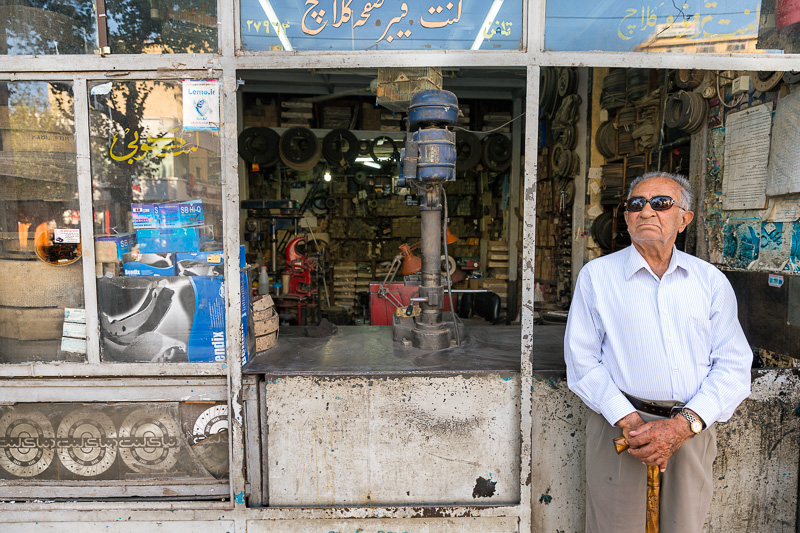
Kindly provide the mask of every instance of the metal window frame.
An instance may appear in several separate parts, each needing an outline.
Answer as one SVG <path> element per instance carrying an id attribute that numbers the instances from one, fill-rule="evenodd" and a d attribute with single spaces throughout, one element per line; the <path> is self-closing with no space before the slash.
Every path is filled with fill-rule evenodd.
<path id="1" fill-rule="evenodd" d="M 695 68 L 710 70 L 791 70 L 797 67 L 798 54 L 657 54 L 642 52 L 557 52 L 544 50 L 545 0 L 530 0 L 524 4 L 525 47 L 517 51 L 341 51 L 253 52 L 241 50 L 238 1 L 218 0 L 219 54 L 70 56 L 68 62 L 57 56 L 0 56 L 0 80 L 72 81 L 75 87 L 76 133 L 81 210 L 91 209 L 91 177 L 88 144 L 88 82 L 97 80 L 130 79 L 154 80 L 187 77 L 217 77 L 223 86 L 221 148 L 223 199 L 224 243 L 227 279 L 237 279 L 239 259 L 239 168 L 236 144 L 237 121 L 237 71 L 247 69 L 373 68 L 426 64 L 441 67 L 523 67 L 527 69 L 525 130 L 535 132 L 538 124 L 539 75 L 541 67 L 566 66 L 586 67 Z M 520 430 L 521 449 L 520 504 L 500 506 L 475 506 L 315 508 L 245 508 L 243 496 L 246 490 L 243 418 L 256 419 L 244 402 L 255 401 L 243 381 L 239 356 L 240 330 L 239 304 L 241 297 L 238 283 L 226 283 L 228 364 L 130 364 L 100 363 L 96 315 L 89 336 L 93 345 L 85 363 L 36 363 L 0 366 L 0 394 L 13 394 L 3 399 L 22 397 L 22 390 L 43 389 L 47 401 L 63 401 L 75 395 L 73 386 L 83 387 L 87 394 L 98 393 L 124 398 L 143 386 L 149 391 L 155 377 L 162 386 L 182 390 L 172 377 L 192 376 L 189 381 L 206 378 L 216 384 L 224 378 L 230 416 L 230 497 L 228 502 L 76 502 L 0 504 L 4 520 L 30 520 L 29 512 L 60 510 L 59 520 L 81 520 L 88 509 L 97 520 L 117 521 L 119 511 L 165 511 L 155 516 L 179 520 L 216 519 L 226 511 L 233 511 L 237 520 L 311 518 L 400 518 L 430 516 L 517 516 L 521 532 L 531 530 L 530 500 L 532 404 L 533 308 L 537 158 L 528 156 L 524 164 L 523 240 L 521 320 L 522 324 Z M 93 251 L 86 247 L 84 273 L 87 316 L 97 312 Z M 81 234 L 85 242 L 92 242 L 91 217 L 82 217 Z M 536 154 L 536 136 L 527 135 L 524 140 L 526 154 Z M 92 380 L 100 378 L 138 378 L 126 383 Z"/>

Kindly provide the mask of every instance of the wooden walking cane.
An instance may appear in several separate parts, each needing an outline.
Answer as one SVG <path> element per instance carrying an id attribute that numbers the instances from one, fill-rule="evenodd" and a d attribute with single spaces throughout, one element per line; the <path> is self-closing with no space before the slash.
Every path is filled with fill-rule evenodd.
<path id="1" fill-rule="evenodd" d="M 647 466 L 647 473 L 646 512 L 646 533 L 659 533 L 659 504 L 660 482 L 660 470 L 658 466 Z M 619 454 L 627 450 L 629 446 L 624 436 L 613 439 L 617 454 Z"/>

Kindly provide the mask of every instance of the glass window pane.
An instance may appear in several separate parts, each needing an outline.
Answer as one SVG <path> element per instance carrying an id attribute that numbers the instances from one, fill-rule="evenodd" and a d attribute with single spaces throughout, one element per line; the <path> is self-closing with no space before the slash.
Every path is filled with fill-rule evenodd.
<path id="1" fill-rule="evenodd" d="M 94 2 L 82 0 L 0 0 L 0 54 L 92 54 L 96 48 L 97 34 Z"/>
<path id="2" fill-rule="evenodd" d="M 85 324 L 78 317 L 84 306 L 83 281 L 79 227 L 80 217 L 77 182 L 72 86 L 67 83 L 28 82 L 2 82 L 0 86 L 0 273 L 0 362 L 15 363 L 34 361 L 85 361 Z M 65 316 L 71 312 L 70 323 L 65 329 Z"/>
<path id="3" fill-rule="evenodd" d="M 545 49 L 561 51 L 630 51 L 653 52 L 718 53 L 798 52 L 800 43 L 800 14 L 776 14 L 775 0 L 733 0 L 718 3 L 694 0 L 656 2 L 634 5 L 608 0 L 579 0 L 575 2 L 546 2 Z"/>
<path id="4" fill-rule="evenodd" d="M 217 0 L 177 0 L 173 1 L 159 0 L 106 0 L 109 45 L 113 54 L 144 54 L 217 52 Z"/>
<path id="5" fill-rule="evenodd" d="M 247 50 L 400 50 L 452 49 L 519 50 L 523 48 L 523 31 L 522 0 L 501 0 L 487 1 L 455 0 L 438 3 L 409 0 L 402 2 L 355 0 L 284 2 L 273 0 L 240 0 L 241 14 L 240 24 L 242 48 Z"/>
<path id="6" fill-rule="evenodd" d="M 192 131 L 184 119 L 184 85 L 193 80 L 177 81 L 117 81 L 90 85 L 91 164 L 94 183 L 95 249 L 100 266 L 98 289 L 102 360 L 118 362 L 225 361 L 222 231 L 219 136 L 217 131 Z M 191 110 L 210 105 L 218 110 L 218 87 L 215 96 L 207 96 L 202 106 L 196 96 L 188 103 Z M 214 81 L 204 82 L 213 88 Z"/>

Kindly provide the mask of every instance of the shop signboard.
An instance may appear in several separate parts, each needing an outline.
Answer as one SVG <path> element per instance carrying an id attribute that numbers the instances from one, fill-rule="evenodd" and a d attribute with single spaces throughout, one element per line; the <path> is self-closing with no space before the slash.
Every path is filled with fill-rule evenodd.
<path id="1" fill-rule="evenodd" d="M 607 0 L 579 0 L 571 2 L 547 1 L 546 6 L 545 49 L 560 51 L 655 51 L 716 53 L 753 52 L 770 47 L 763 42 L 760 26 L 764 25 L 762 1 L 754 0 L 734 0 L 719 3 L 702 0 L 661 1 L 632 3 Z"/>
<path id="2" fill-rule="evenodd" d="M 519 50 L 523 48 L 523 0 L 374 0 L 308 0 L 304 3 L 277 2 L 273 0 L 240 0 L 242 49 L 255 51 L 278 50 L 460 50 L 468 49 L 479 50 Z"/>

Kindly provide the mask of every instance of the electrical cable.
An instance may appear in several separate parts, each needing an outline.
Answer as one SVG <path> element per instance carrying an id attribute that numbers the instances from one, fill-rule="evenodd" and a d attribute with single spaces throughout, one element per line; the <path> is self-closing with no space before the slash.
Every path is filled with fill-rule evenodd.
<path id="1" fill-rule="evenodd" d="M 725 102 L 724 95 L 720 92 L 719 73 L 718 75 L 719 70 L 714 73 L 716 74 L 717 94 L 721 103 L 728 108 L 734 108 L 738 106 L 741 102 L 742 98 L 740 97 L 738 101 L 735 104 L 729 105 Z"/>
<path id="2" fill-rule="evenodd" d="M 473 130 L 469 130 L 465 128 L 457 126 L 453 126 L 454 129 L 468 132 L 473 133 L 484 133 L 482 134 L 491 133 L 497 131 L 517 120 L 526 114 L 526 112 L 522 112 L 521 114 L 513 118 L 507 122 L 491 130 L 483 131 Z"/>
<path id="3" fill-rule="evenodd" d="M 448 285 L 448 292 L 451 310 L 453 318 L 456 340 L 456 346 L 460 346 L 460 341 L 459 324 L 460 320 L 454 307 L 452 295 L 452 285 L 449 264 L 446 273 L 446 277 Z M 449 257 L 447 246 L 447 226 L 449 221 L 446 192 L 442 184 L 439 185 L 443 196 L 444 212 L 444 223 L 442 226 L 443 245 L 444 247 L 445 257 Z"/>

